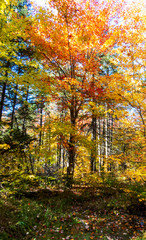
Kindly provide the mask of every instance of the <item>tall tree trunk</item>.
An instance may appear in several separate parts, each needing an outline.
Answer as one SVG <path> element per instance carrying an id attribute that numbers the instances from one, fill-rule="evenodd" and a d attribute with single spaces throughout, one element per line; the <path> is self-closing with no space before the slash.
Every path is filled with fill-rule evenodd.
<path id="1" fill-rule="evenodd" d="M 98 157 L 99 161 L 98 159 L 99 163 L 99 168 L 98 166 L 99 175 L 101 175 L 101 130 L 100 117 L 98 120 Z"/>
<path id="2" fill-rule="evenodd" d="M 6 89 L 6 82 L 3 83 L 2 93 L 0 105 L 0 123 L 2 119 L 3 110 L 4 104 L 5 95 Z"/>
<path id="3" fill-rule="evenodd" d="M 61 139 L 59 135 L 57 143 L 57 169 L 60 169 L 61 167 Z"/>
<path id="4" fill-rule="evenodd" d="M 48 145 L 49 155 L 49 159 L 47 164 L 50 166 L 50 162 L 51 150 L 51 128 L 50 123 L 51 125 L 50 116 L 50 111 L 48 111 Z"/>
<path id="5" fill-rule="evenodd" d="M 96 148 L 97 132 L 97 121 L 95 116 L 93 114 L 92 119 L 91 129 L 92 133 L 91 132 L 92 136 L 92 143 L 93 145 L 91 151 L 91 163 L 90 168 L 91 166 L 91 172 L 95 172 L 96 170 L 96 158 L 97 152 L 96 154 L 97 149 Z"/>
<path id="6" fill-rule="evenodd" d="M 65 160 L 64 157 L 65 157 L 64 154 L 64 150 L 63 141 L 61 136 L 58 137 L 57 152 L 57 165 L 58 169 L 63 168 L 64 168 L 64 163 L 65 165 L 64 160 Z M 65 117 L 64 115 L 64 111 L 63 108 L 60 114 L 60 122 L 63 123 Z"/>
<path id="7" fill-rule="evenodd" d="M 65 167 L 65 150 L 63 145 L 62 144 L 61 153 L 62 165 L 62 169 L 66 168 Z"/>
<path id="8" fill-rule="evenodd" d="M 40 127 L 39 140 L 39 146 L 43 145 L 42 144 L 42 133 L 43 119 L 43 98 L 41 99 L 40 108 Z"/>
<path id="9" fill-rule="evenodd" d="M 97 151 L 96 147 L 97 137 L 97 121 L 94 109 L 93 107 L 92 112 L 92 116 L 91 131 L 91 136 L 92 134 L 91 138 L 92 142 L 91 157 L 91 162 L 90 169 L 91 167 L 91 172 L 95 172 L 96 170 L 96 161 Z M 91 85 L 94 90 L 95 86 L 94 73 L 92 76 L 92 80 Z M 94 96 L 93 94 L 93 98 L 92 100 L 94 105 L 96 106 L 96 101 L 94 97 Z"/>
<path id="10" fill-rule="evenodd" d="M 105 104 L 105 112 L 106 110 L 105 119 L 105 133 L 104 137 L 105 145 L 105 160 L 104 169 L 106 173 L 107 170 L 107 165 L 108 151 L 108 121 L 107 108 L 107 104 Z"/>
<path id="11" fill-rule="evenodd" d="M 70 110 L 70 115 L 72 131 L 70 134 L 69 143 L 68 142 L 69 148 L 68 153 L 69 157 L 68 161 L 69 165 L 67 168 L 67 187 L 71 188 L 72 187 L 74 171 L 75 161 L 76 150 L 75 143 L 75 134 L 74 134 L 76 123 L 76 116 L 75 116 L 76 114 L 74 105 L 72 103 L 72 106 Z"/>
<path id="12" fill-rule="evenodd" d="M 72 187 L 73 179 L 74 172 L 75 158 L 75 144 L 74 135 L 72 134 L 70 134 L 69 145 L 69 165 L 67 169 L 67 187 L 71 188 Z"/>
<path id="13" fill-rule="evenodd" d="M 4 103 L 6 92 L 6 88 L 7 84 L 6 83 L 8 76 L 8 72 L 6 69 L 5 77 L 6 79 L 3 83 L 2 92 L 0 106 L 0 123 L 2 119 L 3 110 L 4 104 Z M 9 63 L 8 62 L 6 67 L 9 67 Z"/>
<path id="14" fill-rule="evenodd" d="M 16 85 L 15 89 L 15 93 L 13 103 L 12 109 L 11 120 L 11 129 L 13 129 L 14 122 L 15 110 L 17 99 L 17 95 L 18 85 Z"/>
<path id="15" fill-rule="evenodd" d="M 5 75 L 5 79 L 3 83 L 2 92 L 0 106 L 0 123 L 2 119 L 2 118 L 4 103 L 6 93 L 6 89 L 8 77 L 8 70 L 6 70 Z M 10 64 L 9 61 L 8 61 L 5 66 L 7 68 L 9 68 Z"/>
<path id="16" fill-rule="evenodd" d="M 104 142 L 105 136 L 105 120 L 103 117 L 102 122 L 102 150 L 101 148 L 102 154 L 102 159 L 101 164 L 102 168 L 103 168 L 105 161 L 104 162 L 105 158 L 104 155 L 105 157 L 105 140 Z"/>
<path id="17" fill-rule="evenodd" d="M 22 130 L 23 136 L 26 136 L 26 115 L 25 113 L 22 126 Z M 27 103 L 28 99 L 29 93 L 29 88 L 27 88 L 26 98 L 25 100 Z"/>
<path id="18" fill-rule="evenodd" d="M 110 113 L 109 115 L 109 154 L 111 157 L 112 153 L 112 149 L 113 135 L 113 117 Z M 109 169 L 111 172 L 113 165 L 113 164 L 114 163 L 110 162 Z"/>
<path id="19" fill-rule="evenodd" d="M 111 128 L 110 135 L 110 144 L 111 142 L 110 147 L 110 154 L 112 154 L 112 150 L 113 146 L 112 147 L 113 143 L 113 128 L 114 120 L 112 114 L 111 117 L 111 126 L 110 130 Z"/>

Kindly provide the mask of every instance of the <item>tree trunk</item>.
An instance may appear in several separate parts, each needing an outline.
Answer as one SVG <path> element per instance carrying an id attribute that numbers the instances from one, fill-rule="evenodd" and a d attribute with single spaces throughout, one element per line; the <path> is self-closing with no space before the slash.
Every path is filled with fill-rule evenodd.
<path id="1" fill-rule="evenodd" d="M 17 94 L 18 86 L 17 84 L 15 88 L 15 93 L 13 103 L 12 109 L 11 120 L 11 129 L 13 129 L 14 122 L 15 110 L 17 98 Z"/>
<path id="2" fill-rule="evenodd" d="M 105 133 L 104 137 L 105 145 L 105 160 L 104 169 L 106 173 L 107 170 L 107 165 L 108 151 L 108 121 L 107 108 L 107 104 L 105 104 L 105 109 L 106 113 L 105 118 Z"/>
<path id="3" fill-rule="evenodd" d="M 57 169 L 60 169 L 61 167 L 61 139 L 59 135 L 57 143 Z"/>
<path id="4" fill-rule="evenodd" d="M 41 99 L 40 108 L 40 127 L 39 140 L 39 146 L 43 145 L 42 144 L 42 133 L 43 119 L 43 99 Z"/>
<path id="5" fill-rule="evenodd" d="M 6 92 L 6 88 L 7 84 L 6 84 L 8 77 L 8 70 L 6 70 L 5 75 L 5 79 L 3 83 L 2 92 L 0 106 L 0 123 L 2 119 L 3 110 L 4 104 L 4 103 Z M 10 64 L 11 63 L 7 62 L 5 67 L 8 68 L 9 68 Z"/>
<path id="6" fill-rule="evenodd" d="M 70 134 L 69 145 L 69 165 L 67 169 L 67 187 L 71 188 L 73 183 L 74 168 L 75 160 L 75 144 L 74 135 Z"/>
<path id="7" fill-rule="evenodd" d="M 97 132 L 97 122 L 96 117 L 92 116 L 92 121 L 91 128 L 92 134 L 91 132 L 92 136 L 92 144 L 93 144 L 91 152 L 91 167 L 90 165 L 91 169 L 91 173 L 96 171 L 96 148 Z"/>
<path id="8" fill-rule="evenodd" d="M 99 177 L 101 174 L 101 130 L 100 117 L 98 120 L 98 157 L 99 161 L 98 159 L 99 163 L 99 167 L 98 169 L 99 173 Z"/>
<path id="9" fill-rule="evenodd" d="M 101 147 L 102 154 L 102 158 L 101 163 L 102 169 L 104 167 L 104 163 L 105 163 L 104 159 L 105 153 L 105 140 L 104 142 L 105 136 L 105 120 L 103 117 L 102 122 L 102 149 Z"/>
<path id="10" fill-rule="evenodd" d="M 113 116 L 111 115 L 109 115 L 109 155 L 112 155 L 112 146 L 113 142 L 112 144 L 113 140 Z M 110 161 L 109 170 L 111 171 L 113 167 L 113 163 L 111 162 Z"/>
<path id="11" fill-rule="evenodd" d="M 22 130 L 23 136 L 26 136 L 26 118 L 27 118 L 26 114 L 24 114 L 23 125 L 22 126 Z M 25 101 L 27 102 L 28 101 L 29 89 L 28 87 Z"/>
<path id="12" fill-rule="evenodd" d="M 73 133 L 75 129 L 76 123 L 76 119 L 75 114 L 76 116 L 74 104 L 70 110 L 70 116 L 72 129 L 70 135 L 69 142 L 68 146 L 69 144 L 69 149 L 68 151 L 69 157 L 68 161 L 69 165 L 67 169 L 67 187 L 71 188 L 73 183 L 74 168 L 75 164 L 75 157 L 76 153 L 75 142 L 75 134 Z"/>
<path id="13" fill-rule="evenodd" d="M 65 150 L 63 144 L 61 150 L 62 166 L 62 169 L 66 168 L 65 167 Z"/>
<path id="14" fill-rule="evenodd" d="M 2 93 L 0 105 L 0 123 L 2 119 L 3 110 L 4 104 L 4 102 L 6 91 L 6 82 L 3 83 Z M 7 76 L 7 73 L 6 74 Z"/>

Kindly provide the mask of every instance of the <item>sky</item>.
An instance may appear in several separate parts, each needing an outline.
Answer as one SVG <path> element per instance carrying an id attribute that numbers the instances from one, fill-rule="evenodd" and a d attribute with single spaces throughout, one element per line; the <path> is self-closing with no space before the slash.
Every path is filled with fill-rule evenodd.
<path id="1" fill-rule="evenodd" d="M 47 0 L 33 0 L 37 5 L 44 6 L 46 1 Z M 131 2 L 137 2 L 138 5 L 139 1 L 143 2 L 141 1 L 143 0 L 128 0 L 126 1 L 130 3 Z"/>
<path id="2" fill-rule="evenodd" d="M 142 3 L 141 4 L 143 3 L 142 7 L 143 5 L 144 7 L 144 9 L 142 9 L 142 14 L 143 16 L 143 12 L 145 16 L 146 8 L 146 1 L 144 0 L 126 0 L 127 2 L 127 4 L 131 4 L 133 2 L 136 4 Z M 46 0 L 30 0 L 39 6 L 45 6 L 45 3 L 48 1 Z"/>
<path id="3" fill-rule="evenodd" d="M 46 6 L 45 5 L 46 0 L 33 0 L 33 2 L 34 2 L 38 5 L 42 6 Z"/>

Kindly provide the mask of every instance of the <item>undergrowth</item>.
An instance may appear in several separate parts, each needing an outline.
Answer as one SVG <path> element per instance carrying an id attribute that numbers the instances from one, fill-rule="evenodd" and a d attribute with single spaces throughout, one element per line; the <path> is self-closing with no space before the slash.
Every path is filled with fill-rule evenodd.
<path id="1" fill-rule="evenodd" d="M 117 181 L 116 182 L 114 177 L 109 176 L 104 178 L 104 182 L 97 183 L 92 185 L 94 178 L 90 179 L 90 185 L 86 184 L 78 186 L 74 185 L 73 190 L 57 188 L 47 188 L 46 184 L 44 189 L 42 185 L 40 185 L 33 185 L 34 177 L 28 178 L 30 181 L 26 181 L 27 187 L 19 189 L 18 185 L 14 183 L 6 186 L 1 190 L 0 207 L 1 216 L 0 221 L 0 240 L 44 240 L 53 240 L 87 240 L 92 239 L 117 240 L 144 240 L 144 226 L 145 222 L 144 215 L 144 205 L 145 187 L 143 183 L 128 183 Z M 37 178 L 37 184 L 40 180 L 41 184 L 43 181 Z"/>

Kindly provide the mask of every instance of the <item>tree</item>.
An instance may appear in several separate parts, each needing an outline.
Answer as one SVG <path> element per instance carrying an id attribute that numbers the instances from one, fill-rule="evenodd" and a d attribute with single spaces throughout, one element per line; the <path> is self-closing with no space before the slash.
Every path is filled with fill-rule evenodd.
<path id="1" fill-rule="evenodd" d="M 30 106 L 29 94 L 33 95 L 32 94 L 32 90 L 29 90 L 30 81 L 29 83 L 30 74 L 34 74 L 38 72 L 38 65 L 34 59 L 30 63 L 30 59 L 34 56 L 34 49 L 30 45 L 28 40 L 25 36 L 25 31 L 30 21 L 28 17 L 28 1 L 20 0 L 22 1 L 8 1 L 2 4 L 1 17 L 1 26 L 0 47 L 0 116 L 0 125 L 1 129 L 0 144 L 1 159 L 5 159 L 5 152 L 7 152 L 7 160 L 10 159 L 9 165 L 12 165 L 11 159 L 15 154 L 17 155 L 18 163 L 20 163 L 22 159 L 25 159 L 24 153 L 26 149 L 30 143 L 33 139 L 32 135 L 28 131 L 30 126 L 34 125 L 34 114 L 32 118 L 32 109 L 34 112 L 34 108 Z"/>
<path id="2" fill-rule="evenodd" d="M 36 48 L 42 59 L 44 67 L 49 69 L 51 72 L 48 78 L 48 83 L 52 88 L 52 98 L 56 100 L 57 104 L 61 104 L 63 108 L 68 109 L 71 128 L 70 136 L 68 140 L 68 153 L 69 157 L 68 160 L 69 164 L 68 169 L 68 180 L 70 175 L 71 183 L 73 178 L 76 155 L 76 140 L 77 124 L 80 112 L 83 108 L 85 103 L 92 99 L 98 98 L 98 91 L 100 83 L 99 71 L 101 64 L 101 59 L 100 54 L 106 54 L 108 49 L 115 43 L 114 39 L 116 35 L 116 31 L 110 29 L 110 16 L 112 7 L 116 9 L 120 8 L 121 5 L 116 5 L 112 2 L 108 3 L 104 1 L 98 4 L 93 1 L 83 1 L 82 3 L 74 1 L 69 1 L 63 0 L 57 1 L 53 0 L 48 2 L 48 9 L 38 9 L 39 11 L 33 21 L 33 25 L 29 32 L 29 34 L 31 41 Z M 94 88 L 92 88 L 94 80 Z"/>
<path id="3" fill-rule="evenodd" d="M 0 74 L 2 86 L 1 94 L 0 109 L 0 120 L 1 122 L 4 105 L 4 102 L 6 93 L 7 83 L 12 81 L 13 82 L 17 82 L 15 78 L 19 78 L 20 72 L 20 68 L 22 68 L 23 62 L 23 61 L 20 57 L 20 50 L 22 53 L 22 49 L 26 48 L 26 46 L 23 40 L 24 34 L 24 30 L 26 26 L 25 17 L 24 13 L 23 15 L 23 10 L 26 9 L 24 5 L 28 2 L 26 1 L 21 1 L 22 6 L 20 8 L 20 1 L 9 1 L 6 3 L 1 4 L 2 9 L 1 20 L 1 32 L 0 43 L 1 41 L 0 48 Z M 21 18 L 22 14 L 24 17 Z M 16 68 L 17 65 L 17 70 Z M 9 82 L 8 80 L 9 77 Z"/>
<path id="4" fill-rule="evenodd" d="M 143 9 L 144 7 L 144 3 L 143 1 L 137 6 L 133 3 L 127 11 L 123 15 L 123 21 L 119 27 L 121 30 L 121 38 L 117 42 L 117 48 L 113 50 L 113 52 L 117 58 L 113 60 L 116 64 L 120 65 L 120 70 L 123 75 L 123 77 L 119 83 L 117 87 L 117 92 L 120 98 L 131 108 L 136 111 L 136 115 L 138 114 L 140 118 L 141 124 L 140 128 L 142 129 L 144 137 L 146 134 L 146 129 L 145 131 L 146 126 L 145 119 L 145 103 L 144 98 L 145 92 L 144 88 L 145 74 L 145 67 L 146 69 L 145 60 L 145 13 Z"/>

